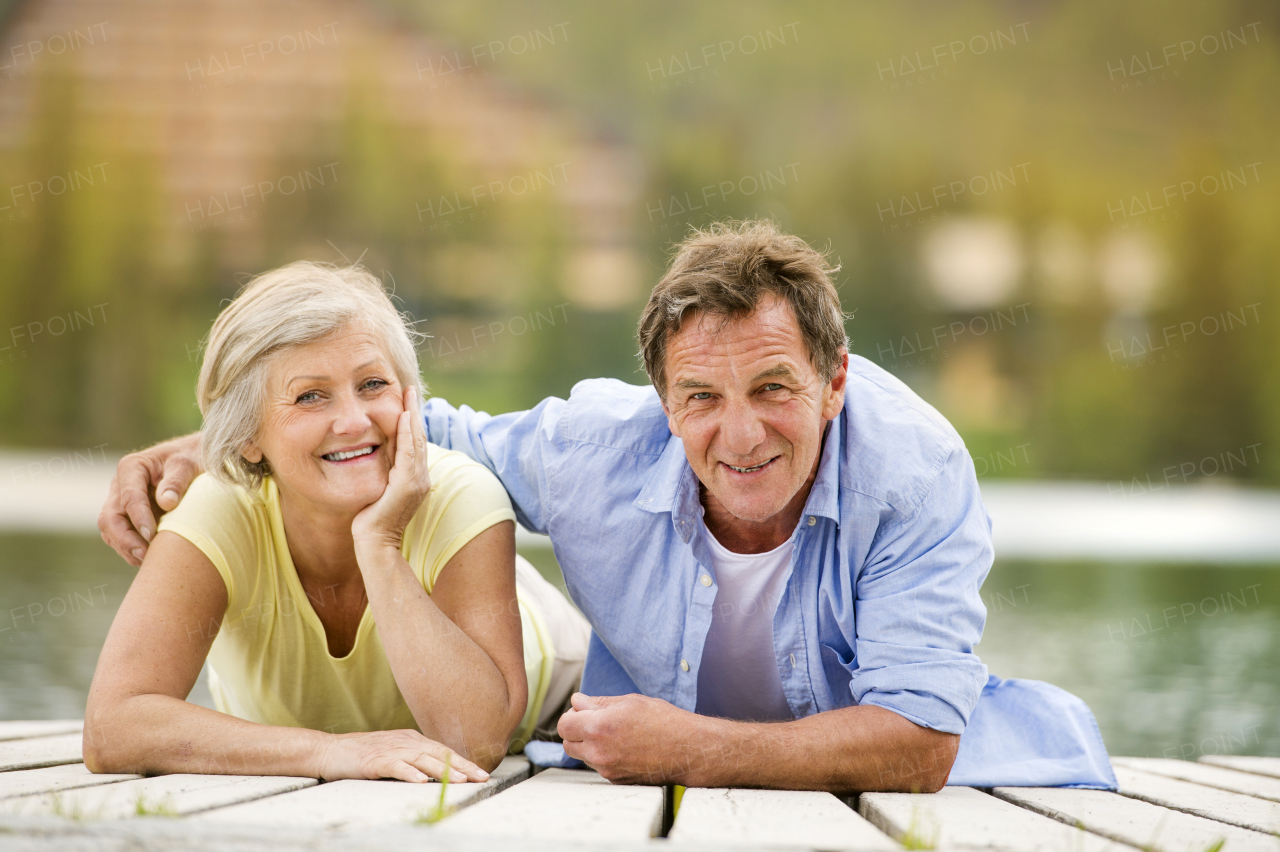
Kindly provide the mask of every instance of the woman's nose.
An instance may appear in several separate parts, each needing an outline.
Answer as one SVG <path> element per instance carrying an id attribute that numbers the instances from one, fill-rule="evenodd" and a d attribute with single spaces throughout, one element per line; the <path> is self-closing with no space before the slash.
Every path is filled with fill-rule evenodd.
<path id="1" fill-rule="evenodd" d="M 333 427 L 335 434 L 345 435 L 365 433 L 372 421 L 367 410 L 365 402 L 354 395 L 344 395 L 334 401 L 338 404 L 334 407 L 335 417 Z"/>

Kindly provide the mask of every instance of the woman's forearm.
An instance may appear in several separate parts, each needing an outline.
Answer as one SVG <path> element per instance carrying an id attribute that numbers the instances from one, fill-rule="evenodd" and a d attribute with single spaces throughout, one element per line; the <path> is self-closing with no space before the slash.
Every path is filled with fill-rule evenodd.
<path id="1" fill-rule="evenodd" d="M 516 713 L 503 674 L 485 651 L 435 605 L 398 549 L 382 548 L 357 551 L 370 605 L 390 665 L 398 685 L 423 734 L 442 743 L 490 770 L 505 756 L 509 738 L 525 707 Z"/>
<path id="2" fill-rule="evenodd" d="M 200 774 L 273 775 L 322 777 L 324 755 L 330 734 L 309 729 L 272 726 L 243 720 L 166 695 L 144 694 L 110 700 L 97 707 L 91 701 L 84 730 L 84 762 L 92 772 L 155 774 L 187 773 Z"/>

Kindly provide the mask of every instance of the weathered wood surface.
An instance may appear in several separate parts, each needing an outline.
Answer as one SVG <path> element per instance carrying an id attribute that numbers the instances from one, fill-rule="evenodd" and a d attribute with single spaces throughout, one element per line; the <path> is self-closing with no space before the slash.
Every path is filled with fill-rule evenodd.
<path id="1" fill-rule="evenodd" d="M 1280 832 L 1280 803 L 1193 783 L 1175 778 L 1139 771 L 1117 764 L 1114 768 L 1120 787 L 1120 794 L 1154 804 L 1242 827 L 1265 832 Z"/>
<path id="2" fill-rule="evenodd" d="M 79 788 L 136 779 L 142 776 L 127 774 L 93 774 L 81 763 L 0 773 L 0 799 Z"/>
<path id="3" fill-rule="evenodd" d="M 1091 832 L 1153 852 L 1204 852 L 1222 841 L 1222 852 L 1277 852 L 1277 841 L 1269 835 L 1159 806 L 1105 791 L 1058 788 L 1027 788 L 1006 787 L 993 790 L 995 796 L 1070 824 L 1079 825 Z"/>
<path id="4" fill-rule="evenodd" d="M 1229 769 L 1222 767 L 1173 759 L 1151 758 L 1129 758 L 1122 757 L 1113 759 L 1113 766 L 1122 766 L 1141 771 L 1175 778 L 1205 786 L 1272 800 L 1280 803 L 1280 779 Z"/>
<path id="5" fill-rule="evenodd" d="M 28 816 L 60 816 L 75 819 L 106 820 L 142 816 L 180 816 L 282 793 L 317 784 L 316 779 L 289 777 L 173 774 L 50 793 L 0 800 L 0 813 L 18 814 Z"/>
<path id="6" fill-rule="evenodd" d="M 319 784 L 314 779 L 184 775 L 150 777 L 90 774 L 80 761 L 78 722 L 0 724 L 0 831 L 6 848 L 108 850 L 234 850 L 419 848 L 463 852 L 517 842 L 522 850 L 650 849 L 663 824 L 664 787 L 611 785 L 592 771 L 548 770 L 531 778 L 524 758 L 507 758 L 487 784 L 449 785 L 444 802 L 458 811 L 431 826 L 415 824 L 439 803 L 440 785 L 384 781 L 342 781 Z M 970 788 L 950 788 L 933 795 L 867 793 L 860 796 L 861 816 L 826 793 L 748 790 L 688 790 L 665 846 L 673 850 L 780 848 L 898 852 L 900 844 L 961 850 L 988 849 L 1049 852 L 1204 852 L 1221 840 L 1224 852 L 1280 852 L 1280 840 L 1264 831 L 1280 832 L 1280 759 L 1223 757 L 1197 763 L 1143 758 L 1114 758 L 1123 794 L 1064 789 L 999 788 L 991 794 Z M 182 819 L 136 819 L 145 815 L 173 815 Z"/>
<path id="7" fill-rule="evenodd" d="M 900 850 L 901 846 L 830 793 L 818 792 L 737 789 L 691 789 L 685 791 L 669 837 L 673 841 L 715 846 L 740 845 L 820 849 Z"/>
<path id="8" fill-rule="evenodd" d="M 994 797 L 973 788 L 947 787 L 937 794 L 865 793 L 859 797 L 861 815 L 894 839 L 909 847 L 924 848 L 1016 849 L 1025 852 L 1099 852 L 1124 848 L 1111 841 Z"/>
<path id="9" fill-rule="evenodd" d="M 12 721 L 0 722 L 0 741 L 4 741 L 82 732 L 83 720 L 43 720 L 41 721 Z"/>
<path id="10" fill-rule="evenodd" d="M 339 780 L 257 800 L 215 809 L 195 816 L 192 820 L 283 825 L 296 825 L 309 828 L 345 828 L 414 823 L 428 814 L 439 804 L 441 787 L 438 783 L 415 784 L 397 781 L 362 780 Z M 460 808 L 476 803 L 528 777 L 530 773 L 529 761 L 521 757 L 506 757 L 486 783 L 450 784 L 445 791 L 445 808 Z"/>
<path id="11" fill-rule="evenodd" d="M 11 740 L 0 743 L 0 772 L 35 768 L 81 762 L 82 736 L 78 733 L 54 736 Z"/>
<path id="12" fill-rule="evenodd" d="M 1218 756 L 1203 756 L 1199 759 L 1201 763 L 1219 766 L 1240 771 L 1280 778 L 1280 757 L 1227 756 L 1220 755 Z"/>
<path id="13" fill-rule="evenodd" d="M 482 801 L 437 824 L 435 831 L 461 835 L 486 835 L 516 838 L 536 838 L 603 843 L 638 842 L 655 836 L 661 831 L 664 803 L 664 788 L 652 786 L 613 785 L 594 772 L 578 770 L 548 769 L 494 797 Z"/>

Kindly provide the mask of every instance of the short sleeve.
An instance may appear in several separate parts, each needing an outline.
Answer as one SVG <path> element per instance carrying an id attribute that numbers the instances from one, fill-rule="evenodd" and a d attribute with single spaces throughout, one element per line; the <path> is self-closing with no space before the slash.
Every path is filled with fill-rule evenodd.
<path id="1" fill-rule="evenodd" d="M 460 453 L 429 444 L 429 469 L 431 488 L 428 497 L 406 530 L 404 555 L 429 593 L 443 568 L 468 542 L 487 529 L 504 521 L 516 521 L 508 494 L 497 477 L 484 466 Z"/>
<path id="2" fill-rule="evenodd" d="M 241 487 L 221 482 L 206 474 L 201 474 L 194 481 L 177 507 L 162 517 L 157 530 L 174 532 L 194 545 L 210 559 L 225 583 L 228 595 L 228 612 L 243 604 L 237 602 L 237 593 L 248 592 L 248 574 L 256 572 L 259 562 L 256 528 L 257 524 L 253 498 Z"/>

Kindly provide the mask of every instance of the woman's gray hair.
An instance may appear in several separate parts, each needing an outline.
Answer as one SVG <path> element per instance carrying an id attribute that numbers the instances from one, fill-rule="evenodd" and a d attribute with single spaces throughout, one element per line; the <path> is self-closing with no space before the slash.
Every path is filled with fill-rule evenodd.
<path id="1" fill-rule="evenodd" d="M 271 365 L 277 353 L 328 338 L 352 325 L 373 335 L 380 343 L 403 387 L 417 387 L 421 399 L 424 392 L 414 342 L 423 335 L 412 328 L 411 320 L 396 309 L 379 279 L 360 266 L 341 267 L 301 260 L 254 277 L 216 319 L 204 347 L 204 356 L 197 386 L 197 401 L 204 418 L 202 437 L 202 461 L 204 469 L 218 479 L 256 491 L 270 467 L 265 459 L 256 464 L 243 457 L 244 446 L 258 437 L 264 415 Z"/>

